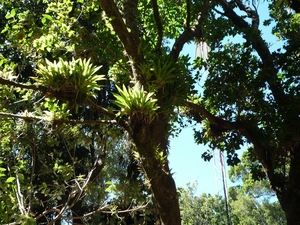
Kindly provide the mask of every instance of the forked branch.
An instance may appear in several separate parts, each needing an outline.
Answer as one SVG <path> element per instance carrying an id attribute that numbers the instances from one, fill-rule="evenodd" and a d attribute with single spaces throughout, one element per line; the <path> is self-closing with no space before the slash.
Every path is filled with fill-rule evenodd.
<path id="1" fill-rule="evenodd" d="M 174 60 L 176 62 L 179 56 L 179 55 L 183 48 L 184 44 L 185 44 L 189 41 L 195 39 L 195 38 L 199 40 L 204 38 L 203 32 L 202 29 L 203 23 L 205 19 L 207 16 L 209 8 L 209 0 L 205 0 L 201 10 L 198 15 L 196 24 L 191 28 L 187 27 L 186 28 L 182 34 L 176 39 L 170 54 Z"/>

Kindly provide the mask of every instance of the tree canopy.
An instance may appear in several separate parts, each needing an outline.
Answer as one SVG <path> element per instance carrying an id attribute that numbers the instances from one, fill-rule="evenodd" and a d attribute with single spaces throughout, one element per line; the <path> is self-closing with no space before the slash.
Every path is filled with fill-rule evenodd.
<path id="1" fill-rule="evenodd" d="M 239 161 L 235 152 L 247 143 L 252 158 L 259 162 L 286 215 L 288 225 L 296 224 L 299 219 L 300 184 L 297 179 L 300 175 L 300 151 L 299 138 L 300 126 L 299 59 L 300 53 L 299 32 L 300 18 L 294 1 L 281 5 L 266 1 L 262 4 L 269 8 L 260 13 L 260 2 L 235 0 L 204 0 L 200 1 L 164 0 L 68 0 L 10 1 L 2 0 L 0 8 L 0 44 L 0 119 L 1 150 L 0 161 L 1 190 L 0 205 L 0 218 L 4 223 L 27 221 L 53 224 L 63 220 L 71 220 L 78 224 L 87 223 L 92 216 L 102 215 L 107 220 L 121 217 L 123 211 L 137 224 L 139 219 L 167 225 L 176 225 L 181 223 L 179 202 L 176 187 L 168 163 L 169 137 L 177 132 L 177 124 L 183 126 L 189 122 L 195 124 L 195 138 L 198 143 L 208 144 L 211 149 L 220 149 L 228 152 L 228 162 L 233 165 Z M 204 42 L 211 48 L 207 57 L 193 59 L 181 53 L 185 44 Z M 263 38 L 263 28 L 272 26 L 271 34 L 281 43 L 280 49 L 272 49 L 272 44 Z M 268 18 L 261 22 L 261 14 L 269 14 Z M 149 213 L 138 213 L 148 207 Z M 204 79 L 204 85 L 198 86 Z M 238 42 L 233 37 L 240 37 Z M 126 223 L 125 216 L 121 222 Z"/>

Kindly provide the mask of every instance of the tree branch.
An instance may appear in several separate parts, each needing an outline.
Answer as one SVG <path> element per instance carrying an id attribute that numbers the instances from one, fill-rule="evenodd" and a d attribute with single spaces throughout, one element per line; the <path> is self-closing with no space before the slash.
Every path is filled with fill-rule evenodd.
<path id="1" fill-rule="evenodd" d="M 246 122 L 232 122 L 216 117 L 213 115 L 203 107 L 199 105 L 195 104 L 191 102 L 185 102 L 185 106 L 186 106 L 198 113 L 202 115 L 216 128 L 221 131 L 226 130 L 235 130 L 240 132 L 243 136 L 247 138 L 247 140 L 253 144 L 258 158 L 262 164 L 270 180 L 272 186 L 277 187 L 279 179 L 280 181 L 280 175 L 274 173 L 274 167 L 273 163 L 272 156 L 270 156 L 274 150 L 273 143 L 266 143 L 265 133 L 258 128 L 257 124 L 253 124 L 253 122 L 248 123 Z"/>
<path id="2" fill-rule="evenodd" d="M 210 123 L 216 126 L 222 130 L 240 130 L 242 127 L 240 123 L 236 122 L 231 122 L 220 118 L 215 116 L 208 111 L 203 107 L 201 106 L 188 101 L 186 101 L 184 105 L 198 113 L 199 113 L 205 117 Z"/>
<path id="3" fill-rule="evenodd" d="M 19 83 L 20 82 L 11 81 L 0 77 L 0 84 L 12 86 L 17 87 L 24 89 L 29 89 L 39 91 L 43 93 L 46 93 L 47 92 L 47 88 L 42 86 L 31 85 Z"/>
<path id="4" fill-rule="evenodd" d="M 70 216 L 63 216 L 62 219 L 81 219 L 92 216 L 92 215 L 101 212 L 99 213 L 111 214 L 115 213 L 117 212 L 112 211 L 105 211 L 105 209 L 108 209 L 110 205 L 105 205 L 100 207 L 96 210 L 83 215 L 84 216 L 74 216 L 76 217 Z M 124 213 L 133 212 L 146 208 L 148 205 L 148 203 L 147 203 L 144 205 L 138 206 L 132 209 L 120 210 L 118 210 L 117 213 Z"/>
<path id="5" fill-rule="evenodd" d="M 106 115 L 112 119 L 116 120 L 118 124 L 124 128 L 129 134 L 133 134 L 132 133 L 131 129 L 128 124 L 125 120 L 121 118 L 117 118 L 117 117 L 114 113 L 107 110 L 107 109 L 100 106 L 96 104 L 91 101 L 90 101 L 86 103 L 86 105 L 91 107 L 92 108 L 105 115 Z"/>
<path id="6" fill-rule="evenodd" d="M 24 115 L 1 112 L 0 113 L 0 117 L 14 118 L 23 119 L 23 120 L 28 122 L 35 121 L 48 121 L 53 123 L 54 124 L 62 124 L 62 123 L 66 124 L 75 125 L 79 124 L 83 125 L 87 125 L 106 124 L 118 124 L 120 123 L 116 120 L 83 120 L 85 121 L 77 120 L 59 119 L 53 119 L 49 120 L 49 118 L 40 116 L 34 116 L 30 113 Z"/>
<path id="7" fill-rule="evenodd" d="M 126 49 L 126 50 L 128 50 L 129 55 L 135 55 L 133 54 L 129 54 L 131 53 L 133 49 L 127 49 L 128 47 L 125 46 L 130 46 L 132 42 L 131 37 L 124 22 L 122 17 L 116 4 L 113 0 L 99 0 L 100 5 L 103 10 L 104 10 L 112 25 L 114 30 L 123 44 Z"/>
<path id="8" fill-rule="evenodd" d="M 17 118 L 22 119 L 26 121 L 37 121 L 46 120 L 46 118 L 45 117 L 35 116 L 31 115 L 31 113 L 26 114 L 25 112 L 25 115 L 15 114 L 10 113 L 0 112 L 0 116 L 4 117 L 13 118 Z"/>
<path id="9" fill-rule="evenodd" d="M 193 28 L 191 29 L 187 27 L 184 31 L 175 41 L 175 44 L 174 42 L 170 55 L 176 62 L 182 49 L 185 43 L 195 38 L 199 39 L 199 40 L 204 38 L 202 27 L 204 20 L 206 17 L 208 13 L 209 0 L 205 0 L 202 8 L 200 13 L 198 15 L 197 22 Z"/>
<path id="10" fill-rule="evenodd" d="M 259 17 L 256 9 L 254 10 L 249 7 L 244 5 L 240 0 L 234 0 L 237 5 L 239 8 L 241 10 L 247 13 L 247 16 L 252 19 L 252 27 L 258 29 L 259 23 Z"/>
<path id="11" fill-rule="evenodd" d="M 152 4 L 154 13 L 154 17 L 158 32 L 158 40 L 156 45 L 156 49 L 159 54 L 161 51 L 161 46 L 163 38 L 163 28 L 160 15 L 159 12 L 159 8 L 157 2 L 157 0 L 152 0 Z"/>
<path id="12" fill-rule="evenodd" d="M 135 37 L 137 31 L 132 22 L 131 23 L 129 22 L 130 26 L 134 26 L 131 28 L 126 26 L 119 10 L 116 4 L 113 0 L 99 0 L 100 5 L 102 9 L 103 9 L 110 21 L 111 25 L 112 25 L 114 30 L 121 41 L 128 55 L 136 60 L 139 58 L 138 49 L 139 44 L 139 40 L 135 40 L 132 36 L 130 32 L 133 32 Z M 137 1 L 133 3 L 133 6 L 136 7 Z M 130 13 L 131 17 L 133 16 Z M 133 29 L 132 31 L 130 30 Z"/>
<path id="13" fill-rule="evenodd" d="M 120 12 L 116 4 L 113 0 L 99 0 L 100 5 L 106 14 L 109 19 L 113 29 L 121 41 L 126 51 L 131 63 L 132 72 L 134 77 L 135 82 L 139 81 L 143 84 L 144 79 L 137 69 L 139 65 L 144 62 L 144 57 L 139 52 L 139 46 L 140 42 L 136 22 L 132 22 L 128 21 L 129 27 L 126 26 L 124 22 Z M 129 7 L 132 6 L 134 10 L 137 6 L 138 1 L 134 0 L 131 4 L 129 0 L 128 0 L 124 7 L 126 6 L 126 10 L 129 10 L 128 19 L 133 18 L 131 19 L 136 20 L 136 16 L 132 14 L 132 8 Z"/>
<path id="14" fill-rule="evenodd" d="M 135 42 L 136 46 L 139 46 L 139 41 L 140 43 L 139 36 L 139 30 L 137 24 L 137 17 L 136 19 L 137 12 L 138 0 L 124 0 L 124 16 L 126 24 L 126 25 L 130 30 L 128 34 L 129 34 L 134 42 Z"/>
<path id="15" fill-rule="evenodd" d="M 112 112 L 96 104 L 89 100 L 90 101 L 83 101 L 81 102 L 79 101 L 76 103 L 91 107 L 102 114 L 107 116 L 113 120 L 107 120 L 87 121 L 65 120 L 61 119 L 53 120 L 53 122 L 72 124 L 91 124 L 112 123 L 116 123 L 123 127 L 124 129 L 130 133 L 131 133 L 130 129 L 126 121 L 121 118 L 117 118 L 117 116 Z M 39 86 L 31 85 L 24 84 L 13 81 L 7 80 L 3 78 L 0 77 L 0 84 L 9 85 L 16 87 L 19 87 L 23 89 L 29 89 L 39 91 L 45 94 L 49 92 L 47 88 L 43 86 Z M 0 112 L 0 116 L 23 119 L 29 121 L 34 121 L 46 120 L 44 121 L 50 120 L 45 117 L 37 116 L 35 116 L 29 113 L 26 115 L 20 115 L 2 112 Z M 56 97 L 55 94 L 53 96 L 57 98 L 59 99 L 59 97 L 60 96 Z"/>

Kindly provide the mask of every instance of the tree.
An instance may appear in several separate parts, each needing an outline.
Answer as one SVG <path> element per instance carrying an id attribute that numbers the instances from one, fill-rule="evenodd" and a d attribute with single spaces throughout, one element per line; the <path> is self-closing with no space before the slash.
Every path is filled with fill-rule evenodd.
<path id="1" fill-rule="evenodd" d="M 220 196 L 216 195 L 217 196 L 213 196 L 204 193 L 197 197 L 195 194 L 197 187 L 196 183 L 192 185 L 188 183 L 186 188 L 178 188 L 179 191 L 181 212 L 182 218 L 182 224 L 185 225 L 191 224 L 200 225 L 205 224 L 209 225 L 214 224 L 227 224 L 226 216 L 225 203 L 224 199 Z"/>
<path id="2" fill-rule="evenodd" d="M 48 1 L 2 1 L 2 31 L 1 68 L 1 117 L 11 119 L 3 120 L 5 137 L 11 141 L 7 141 L 7 150 L 12 148 L 11 135 L 17 135 L 11 128 L 22 118 L 27 128 L 39 135 L 43 129 L 65 129 L 73 131 L 72 127 L 77 127 L 83 135 L 87 134 L 84 128 L 93 133 L 92 124 L 102 124 L 107 132 L 112 126 L 127 134 L 135 147 L 132 153 L 144 172 L 144 176 L 153 195 L 155 206 L 162 224 L 180 224 L 180 213 L 176 188 L 168 163 L 168 139 L 174 129 L 174 122 L 183 117 L 191 118 L 204 127 L 195 133 L 199 142 L 210 143 L 211 147 L 229 151 L 229 159 L 234 158 L 234 151 L 245 143 L 253 144 L 255 157 L 260 161 L 287 217 L 288 224 L 295 224 L 299 219 L 300 184 L 296 181 L 300 173 L 299 128 L 299 64 L 299 45 L 298 38 L 299 16 L 269 3 L 270 20 L 263 21 L 264 25 L 274 24 L 273 34 L 284 41 L 283 48 L 274 51 L 263 38 L 257 8 L 254 2 L 236 0 L 228 2 L 224 0 L 208 1 L 182 1 L 178 0 L 126 1 L 101 0 L 97 1 L 75 1 L 65 0 L 60 2 Z M 191 65 L 188 57 L 180 54 L 185 44 L 192 41 L 206 41 L 211 49 L 207 60 L 196 59 Z M 209 74 L 203 87 L 203 93 L 197 93 L 195 85 L 200 79 L 203 66 Z M 236 43 L 232 41 L 224 42 L 230 35 L 242 35 L 242 41 Z M 109 71 L 108 76 L 97 76 L 98 65 Z M 89 170 L 101 172 L 102 165 L 100 160 L 94 162 L 98 169 Z M 86 109 L 96 117 L 84 117 Z M 62 210 L 55 214 L 56 219 L 62 218 Z M 63 170 L 67 169 L 69 162 L 63 160 Z M 65 201 L 66 207 L 75 207 L 70 201 Z M 44 139 L 41 135 L 39 140 L 44 147 Z M 108 140 L 115 135 L 108 132 Z M 56 169 L 55 158 L 55 153 L 52 163 Z M 31 149 L 27 154 L 34 155 Z M 62 180 L 69 178 L 62 176 Z"/>
<path id="3" fill-rule="evenodd" d="M 280 205 L 276 198 L 275 193 L 270 187 L 261 165 L 258 161 L 253 158 L 253 150 L 251 147 L 248 151 L 243 153 L 241 161 L 238 165 L 232 166 L 229 170 L 229 177 L 232 182 L 238 183 L 238 185 L 229 188 L 230 203 L 231 211 L 231 217 L 234 225 L 235 224 L 286 224 L 285 216 L 283 211 L 280 207 Z"/>
<path id="4" fill-rule="evenodd" d="M 80 43 L 83 50 L 76 48 L 77 56 L 91 49 L 90 43 L 82 42 L 83 35 L 71 36 L 71 30 L 55 27 L 67 25 L 63 21 L 72 18 L 71 14 L 82 14 L 81 23 L 94 17 L 95 6 L 91 6 L 83 12 L 75 12 L 79 8 L 70 1 L 59 4 L 45 4 L 37 1 L 24 3 L 10 1 L 2 7 L 1 13 L 3 23 L 1 29 L 7 29 L 14 25 L 14 29 L 4 32 L 1 37 L 6 44 L 1 47 L 1 63 L 2 69 L 1 78 L 18 81 L 23 89 L 12 89 L 6 85 L 1 85 L 1 107 L 3 111 L 1 115 L 1 198 L 0 219 L 1 223 L 32 223 L 47 224 L 58 223 L 63 220 L 78 224 L 90 223 L 90 218 L 95 223 L 115 223 L 135 221 L 135 224 L 147 220 L 149 224 L 154 220 L 151 200 L 148 187 L 142 184 L 144 179 L 131 152 L 132 145 L 127 144 L 127 138 L 113 122 L 108 121 L 99 113 L 86 107 L 76 105 L 69 97 L 72 93 L 71 80 L 64 92 L 56 89 L 59 99 L 33 91 L 36 87 L 23 85 L 26 82 L 31 83 L 35 78 L 37 83 L 42 82 L 52 83 L 51 87 L 63 85 L 62 77 L 58 75 L 58 67 L 64 71 L 64 76 L 68 76 L 68 69 L 61 65 L 76 66 L 71 75 L 85 72 L 85 82 L 91 81 L 92 86 L 84 85 L 77 88 L 76 95 L 80 98 L 91 98 L 100 105 L 108 107 L 111 103 L 111 94 L 107 91 L 112 88 L 105 78 L 107 74 L 107 67 L 103 61 L 101 68 L 94 66 L 87 60 L 72 60 L 73 50 L 72 45 Z M 35 65 L 42 57 L 55 58 L 59 56 L 70 60 L 65 62 L 61 57 L 57 63 L 52 64 L 52 79 L 47 79 L 47 74 L 48 65 L 39 65 L 41 79 L 36 79 Z M 64 40 L 66 34 L 74 39 L 64 48 L 56 41 L 60 38 Z M 91 52 L 92 60 L 99 60 L 99 51 Z M 67 17 L 57 13 L 59 7 L 63 8 L 66 12 Z M 85 31 L 85 27 L 81 27 L 77 24 L 73 28 L 81 32 Z M 93 76 L 97 71 L 104 75 Z M 41 105 L 34 107 L 39 101 L 43 100 Z M 113 192 L 113 187 L 118 187 L 118 192 Z M 26 52 L 32 50 L 40 52 L 38 56 L 35 52 Z M 90 23 L 90 29 L 95 29 L 94 25 Z M 82 93 L 82 87 L 89 89 Z M 15 70 L 18 77 L 13 77 Z M 65 125 L 64 118 L 69 120 Z M 26 108 L 27 115 L 23 115 Z M 32 37 L 32 33 L 38 36 Z M 38 117 L 42 114 L 44 118 Z M 136 191 L 137 188 L 143 192 Z"/>

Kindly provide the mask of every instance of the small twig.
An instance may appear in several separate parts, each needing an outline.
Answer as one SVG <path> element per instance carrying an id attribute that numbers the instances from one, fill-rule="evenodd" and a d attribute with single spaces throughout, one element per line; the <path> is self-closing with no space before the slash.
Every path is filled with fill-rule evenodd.
<path id="1" fill-rule="evenodd" d="M 28 115 L 22 115 L 14 114 L 10 113 L 0 112 L 0 116 L 6 117 L 23 119 L 25 121 L 46 121 L 51 122 L 55 124 L 62 123 L 73 125 L 81 124 L 82 125 L 87 125 L 106 124 L 115 124 L 119 123 L 115 120 L 87 120 L 83 121 L 79 120 L 58 119 L 54 119 L 50 120 L 46 117 L 37 116 L 29 115 L 32 113 L 28 113 Z"/>
<path id="2" fill-rule="evenodd" d="M 43 92 L 44 94 L 47 90 L 47 88 L 42 86 L 30 85 L 24 84 L 17 82 L 5 79 L 0 77 L 0 84 L 14 86 L 14 87 L 18 87 L 24 89 L 29 89 Z"/>
<path id="3" fill-rule="evenodd" d="M 70 216 L 65 216 L 61 218 L 66 219 L 81 219 L 92 216 L 93 215 L 97 213 L 99 213 L 112 214 L 116 212 L 109 211 L 105 211 L 103 210 L 109 208 L 110 205 L 106 205 L 101 207 L 100 207 L 96 210 L 83 215 L 84 216 L 78 216 L 74 217 Z M 144 205 L 136 207 L 137 208 L 122 210 L 118 210 L 117 213 L 124 213 L 137 211 L 146 208 L 148 206 L 149 202 Z"/>

